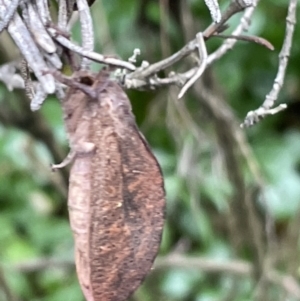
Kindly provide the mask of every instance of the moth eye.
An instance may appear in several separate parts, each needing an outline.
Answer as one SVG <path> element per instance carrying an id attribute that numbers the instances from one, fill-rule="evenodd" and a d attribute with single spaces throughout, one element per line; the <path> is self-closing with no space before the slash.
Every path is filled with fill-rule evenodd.
<path id="1" fill-rule="evenodd" d="M 86 77 L 81 77 L 80 79 L 80 83 L 90 86 L 92 86 L 94 82 L 92 78 L 88 76 L 84 76 Z"/>

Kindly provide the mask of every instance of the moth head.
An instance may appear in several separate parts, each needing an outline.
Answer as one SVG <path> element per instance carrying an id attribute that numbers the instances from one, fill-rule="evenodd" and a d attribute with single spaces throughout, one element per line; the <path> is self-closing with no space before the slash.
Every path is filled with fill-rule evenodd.
<path id="1" fill-rule="evenodd" d="M 94 83 L 94 79 L 90 76 L 84 76 L 80 77 L 80 78 L 79 82 L 88 86 L 92 86 Z"/>

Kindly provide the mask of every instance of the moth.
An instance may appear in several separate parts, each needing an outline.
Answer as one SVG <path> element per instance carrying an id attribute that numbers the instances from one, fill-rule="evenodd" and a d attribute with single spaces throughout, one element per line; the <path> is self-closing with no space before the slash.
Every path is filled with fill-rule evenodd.
<path id="1" fill-rule="evenodd" d="M 96 74 L 89 71 L 77 71 L 72 79 L 60 77 L 61 81 L 69 86 L 66 96 L 62 103 L 65 126 L 68 134 L 71 151 L 68 156 L 61 164 L 53 165 L 53 169 L 61 168 L 72 162 L 70 173 L 68 199 L 69 217 L 75 243 L 75 256 L 76 268 L 81 288 L 87 301 L 120 301 L 125 300 L 135 291 L 149 271 L 158 252 L 164 223 L 165 195 L 163 179 L 160 167 L 149 146 L 137 127 L 129 99 L 120 86 L 114 81 L 109 78 L 109 74 L 106 70 Z"/>

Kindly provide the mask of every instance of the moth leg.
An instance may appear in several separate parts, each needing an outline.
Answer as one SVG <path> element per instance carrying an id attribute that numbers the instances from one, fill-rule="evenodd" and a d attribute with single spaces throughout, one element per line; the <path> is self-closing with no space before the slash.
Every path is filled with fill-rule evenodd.
<path id="1" fill-rule="evenodd" d="M 56 70 L 48 70 L 44 72 L 47 73 L 49 73 L 53 75 L 57 81 L 61 82 L 63 84 L 67 85 L 67 86 L 76 88 L 80 90 L 88 96 L 89 96 L 94 99 L 98 98 L 97 97 L 97 94 L 95 90 L 92 87 L 92 86 L 79 82 L 78 80 L 86 78 L 83 76 L 76 78 L 68 77 L 64 75 L 60 72 Z"/>
<path id="2" fill-rule="evenodd" d="M 56 171 L 56 170 L 64 167 L 71 163 L 74 159 L 76 155 L 76 151 L 72 150 L 71 150 L 67 156 L 61 163 L 57 164 L 51 164 L 51 169 L 53 172 Z"/>
<path id="3" fill-rule="evenodd" d="M 74 87 L 80 90 L 88 96 L 92 98 L 92 99 L 96 99 L 97 97 L 96 91 L 91 87 L 87 85 L 80 83 L 76 81 L 73 81 L 72 85 L 70 86 L 73 87 Z"/>
<path id="4" fill-rule="evenodd" d="M 96 148 L 94 143 L 88 142 L 85 142 L 78 144 L 76 147 L 72 148 L 68 155 L 67 156 L 61 163 L 57 164 L 51 164 L 51 169 L 52 171 L 56 171 L 56 170 L 64 167 L 70 164 L 75 159 L 76 155 L 80 156 L 84 156 L 84 155 L 93 153 Z"/>

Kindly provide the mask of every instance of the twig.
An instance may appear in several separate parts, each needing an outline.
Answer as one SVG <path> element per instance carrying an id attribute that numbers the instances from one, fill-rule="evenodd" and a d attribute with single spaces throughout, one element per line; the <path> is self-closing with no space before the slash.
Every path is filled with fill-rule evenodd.
<path id="1" fill-rule="evenodd" d="M 171 72 L 168 77 L 164 78 L 161 78 L 157 76 L 153 76 L 147 79 L 139 78 L 135 78 L 129 79 L 126 75 L 125 79 L 121 79 L 120 81 L 125 88 L 128 89 L 147 89 L 154 90 L 158 88 L 166 86 L 175 85 L 179 87 L 182 87 L 187 80 L 192 77 L 195 73 L 196 72 L 196 68 L 195 68 L 183 73 L 177 73 Z"/>
<path id="2" fill-rule="evenodd" d="M 227 273 L 239 276 L 253 276 L 254 270 L 252 264 L 246 261 L 240 260 L 219 260 L 202 257 L 195 257 L 176 254 L 166 256 L 157 258 L 154 264 L 154 270 L 177 267 L 177 268 L 192 269 L 197 269 L 209 273 Z M 37 259 L 12 265 L 12 269 L 25 273 L 43 270 L 50 267 L 55 268 L 73 268 L 74 264 L 73 260 L 44 258 L 37 258 Z M 289 295 L 300 298 L 300 288 L 296 280 L 290 275 L 279 274 L 276 270 L 270 269 L 267 273 L 267 277 L 268 281 L 279 286 L 286 291 Z"/>
<path id="3" fill-rule="evenodd" d="M 214 35 L 214 34 L 220 32 L 218 31 L 223 30 L 225 23 L 234 15 L 239 12 L 244 10 L 251 5 L 254 5 L 254 0 L 233 0 L 225 11 L 219 23 L 215 23 L 210 25 L 203 33 L 204 37 L 207 39 Z"/>
<path id="4" fill-rule="evenodd" d="M 241 276 L 253 276 L 254 270 L 253 266 L 249 263 L 241 260 L 219 261 L 212 259 L 200 257 L 189 257 L 175 254 L 163 257 L 159 257 L 155 262 L 154 269 L 159 269 L 169 267 L 174 267 L 195 269 L 199 269 L 202 271 L 210 273 L 228 273 Z M 295 278 L 289 275 L 280 274 L 276 270 L 271 269 L 266 272 L 267 280 L 271 283 L 281 287 L 283 289 L 290 295 L 297 298 L 300 298 L 300 287 L 297 282 Z"/>
<path id="5" fill-rule="evenodd" d="M 28 65 L 25 59 L 22 59 L 21 63 L 21 67 L 20 68 L 22 78 L 24 82 L 25 88 L 25 93 L 28 98 L 29 99 L 31 100 L 33 98 L 34 94 L 33 84 L 31 80 L 29 70 Z"/>
<path id="6" fill-rule="evenodd" d="M 186 44 L 183 48 L 169 57 L 156 63 L 150 65 L 146 67 L 142 67 L 138 68 L 133 72 L 126 75 L 124 82 L 125 87 L 130 88 L 146 88 L 148 84 L 151 89 L 165 85 L 176 84 L 174 85 L 182 86 L 184 79 L 188 80 L 195 75 L 198 70 L 199 72 L 199 67 L 195 67 L 184 73 L 174 75 L 172 72 L 172 77 L 164 79 L 158 78 L 155 74 L 173 65 L 193 52 L 198 47 L 197 39 L 194 39 Z M 237 0 L 232 2 L 223 15 L 221 21 L 217 24 L 210 25 L 203 33 L 204 39 L 208 39 L 218 33 L 219 30 L 231 16 L 246 8 L 245 12 L 237 28 L 233 31 L 232 35 L 238 36 L 249 27 L 251 17 L 253 13 L 258 0 L 241 0 Z M 236 39 L 227 39 L 222 46 L 206 58 L 205 62 L 205 67 L 206 67 L 218 59 L 234 46 Z M 267 46 L 271 47 L 268 42 L 256 36 L 255 42 L 264 42 Z M 247 6 L 252 5 L 252 8 Z"/>
<path id="7" fill-rule="evenodd" d="M 249 28 L 252 15 L 254 13 L 256 6 L 259 1 L 260 0 L 254 0 L 251 7 L 247 8 L 246 9 L 238 25 L 231 35 L 235 36 L 239 36 L 242 32 L 247 30 Z M 207 63 L 208 66 L 223 56 L 228 50 L 232 49 L 235 44 L 238 41 L 235 39 L 228 39 L 214 52 L 208 56 Z"/>
<path id="8" fill-rule="evenodd" d="M 68 1 L 63 0 L 59 0 L 58 17 L 58 28 L 62 29 L 62 30 L 67 28 L 68 17 L 67 2 Z"/>
<path id="9" fill-rule="evenodd" d="M 285 36 L 282 48 L 279 55 L 279 66 L 278 70 L 272 89 L 266 97 L 264 102 L 257 110 L 251 111 L 248 113 L 241 127 L 248 127 L 254 124 L 267 115 L 272 115 L 284 110 L 287 106 L 286 104 L 282 104 L 275 108 L 271 109 L 277 99 L 284 82 L 286 70 L 290 54 L 294 29 L 296 22 L 296 16 L 297 0 L 289 0 L 288 14 L 286 20 L 286 29 Z"/>
<path id="10" fill-rule="evenodd" d="M 232 260 L 228 261 L 212 259 L 203 257 L 197 257 L 187 256 L 176 254 L 166 256 L 157 258 L 154 265 L 154 269 L 162 269 L 167 267 L 190 268 L 200 269 L 201 271 L 211 273 L 228 273 L 242 276 L 249 275 L 253 272 L 253 268 L 251 264 L 245 261 L 239 260 Z"/>
<path id="11" fill-rule="evenodd" d="M 152 88 L 170 84 L 183 85 L 184 81 L 189 79 L 182 91 L 181 96 L 200 75 L 206 69 L 206 63 L 210 61 L 203 58 L 200 68 L 195 68 L 183 74 L 174 75 L 173 73 L 170 78 L 161 79 L 154 75 L 160 71 L 167 68 L 191 53 L 197 48 L 198 43 L 197 38 L 191 41 L 178 52 L 166 59 L 147 67 L 143 66 L 137 69 L 131 63 L 98 54 L 92 51 L 93 47 L 92 24 L 90 13 L 86 0 L 79 0 L 77 6 L 79 10 L 80 18 L 80 22 L 82 27 L 83 47 L 75 45 L 66 38 L 59 31 L 52 28 L 48 28 L 49 34 L 62 45 L 72 51 L 76 52 L 89 60 L 93 60 L 97 62 L 126 69 L 133 72 L 127 75 L 125 79 L 125 87 L 147 87 L 148 84 Z M 208 39 L 219 31 L 224 24 L 231 16 L 247 7 L 251 1 L 236 0 L 231 3 L 218 24 L 213 24 L 206 29 L 203 33 L 203 39 Z M 34 12 L 31 5 L 28 5 L 28 13 L 27 21 L 33 34 L 41 47 L 42 47 L 48 52 L 53 52 L 53 43 L 51 39 L 44 40 L 44 34 L 39 29 L 36 33 L 31 26 L 37 17 Z M 68 8 L 65 5 L 65 1 L 59 1 L 59 28 L 64 30 L 67 22 L 67 12 Z M 49 17 L 48 10 L 44 7 L 39 9 L 43 18 L 41 23 L 38 17 L 37 24 L 40 24 L 39 28 L 44 29 L 44 24 Z M 52 65 L 57 69 L 61 68 L 61 63 L 58 58 L 43 54 Z M 82 67 L 87 68 L 86 60 L 83 60 Z M 26 12 L 24 9 L 24 16 L 26 20 Z M 50 93 L 46 89 L 45 92 Z M 7 0 L 0 0 L 1 1 L 9 1 Z M 32 68 L 35 73 L 37 72 Z M 203 54 L 207 54 L 202 51 Z M 32 67 L 30 61 L 29 64 Z"/>
<path id="12" fill-rule="evenodd" d="M 18 14 L 15 14 L 8 26 L 8 31 L 25 58 L 29 65 L 32 69 L 35 75 L 41 83 L 45 91 L 50 94 L 55 92 L 55 85 L 53 76 L 50 74 L 43 74 L 43 70 L 47 70 L 48 68 L 39 50 L 31 36 L 31 35 L 21 19 Z M 0 17 L 3 18 L 5 14 L 4 8 L 11 4 L 6 0 L 1 0 L 3 5 L 0 5 Z"/>
<path id="13" fill-rule="evenodd" d="M 193 52 L 197 47 L 198 44 L 196 38 L 186 44 L 183 48 L 169 57 L 156 63 L 152 64 L 145 68 L 141 67 L 136 69 L 135 71 L 125 77 L 129 79 L 138 78 L 146 78 L 151 76 L 171 66 Z M 247 6 L 242 6 L 234 1 L 227 9 L 221 19 L 220 23 L 215 23 L 208 27 L 203 33 L 204 39 L 208 39 L 212 37 L 223 25 L 228 19 L 238 12 L 242 11 Z"/>
<path id="14" fill-rule="evenodd" d="M 226 39 L 233 39 L 245 41 L 249 42 L 253 42 L 263 46 L 269 49 L 270 50 L 274 50 L 274 46 L 267 40 L 261 37 L 256 36 L 252 36 L 240 35 L 239 36 L 233 35 L 215 34 L 214 33 L 214 37 L 218 37 Z"/>
<path id="15" fill-rule="evenodd" d="M 131 63 L 114 58 L 109 57 L 105 57 L 104 55 L 89 51 L 84 50 L 83 48 L 74 44 L 58 32 L 56 29 L 52 28 L 48 28 L 49 33 L 53 36 L 53 38 L 63 46 L 91 60 L 104 64 L 118 67 L 127 69 L 131 71 L 135 70 L 135 66 Z"/>
<path id="16" fill-rule="evenodd" d="M 262 106 L 257 109 L 254 111 L 252 111 L 248 112 L 246 117 L 244 121 L 245 122 L 240 125 L 243 129 L 245 127 L 249 127 L 257 123 L 266 116 L 269 115 L 274 115 L 281 111 L 285 110 L 287 107 L 287 105 L 285 104 L 280 104 L 280 105 L 274 108 L 267 109 Z"/>
<path id="17" fill-rule="evenodd" d="M 32 34 L 35 40 L 40 47 L 47 52 L 47 53 L 52 54 L 56 52 L 56 46 L 52 39 L 49 35 L 42 22 L 36 10 L 33 6 L 31 2 L 30 1 L 23 5 L 22 4 L 23 9 L 23 13 L 22 15 L 26 24 L 28 28 Z M 26 18 L 24 18 L 25 16 L 26 14 Z"/>
<path id="18" fill-rule="evenodd" d="M 197 40 L 195 39 L 186 44 L 183 48 L 171 56 L 159 62 L 152 64 L 145 68 L 137 68 L 134 72 L 127 75 L 125 80 L 126 86 L 138 88 L 144 86 L 144 82 L 140 79 L 149 77 L 171 66 L 194 51 L 197 46 Z M 258 1 L 253 0 L 243 1 L 233 1 L 222 17 L 220 23 L 209 26 L 203 33 L 203 37 L 207 39 L 215 35 L 225 22 L 234 14 L 246 8 L 245 12 L 239 24 L 232 34 L 234 36 L 238 36 L 249 27 L 251 17 Z M 236 39 L 227 39 L 222 46 L 213 53 L 207 57 L 205 61 L 206 67 L 226 53 L 230 49 L 236 44 Z M 187 73 L 178 74 L 171 79 L 163 81 L 165 83 L 180 85 L 182 85 L 182 79 L 186 78 L 188 79 L 195 75 L 199 67 L 195 67 L 186 72 Z M 258 37 L 253 37 L 254 41 L 263 43 L 272 48 L 271 44 L 267 41 Z M 155 79 L 152 83 L 157 83 L 159 87 L 162 83 L 162 78 L 158 80 L 156 76 Z M 132 79 L 136 79 L 134 85 Z M 176 77 L 179 81 L 175 81 Z M 247 7 L 251 5 L 253 7 Z"/>
<path id="19" fill-rule="evenodd" d="M 206 5 L 208 8 L 210 12 L 212 18 L 214 22 L 219 23 L 221 20 L 221 12 L 217 0 L 204 0 Z"/>
<path id="20" fill-rule="evenodd" d="M 30 1 L 25 3 L 23 1 L 20 5 L 22 10 L 22 14 L 24 21 L 27 26 L 28 30 L 32 33 L 35 41 L 41 49 L 41 53 L 51 64 L 53 66 L 58 69 L 62 68 L 62 63 L 57 53 L 56 52 L 57 48 L 55 44 L 47 31 L 38 14 L 36 9 Z M 25 82 L 27 96 L 30 96 L 31 102 L 30 108 L 34 111 L 39 109 L 46 98 L 47 97 L 47 93 L 40 82 L 37 82 L 35 86 L 30 80 L 29 71 L 27 74 L 23 73 Z"/>
<path id="21" fill-rule="evenodd" d="M 207 52 L 206 47 L 202 33 L 198 33 L 196 36 L 196 39 L 198 43 L 199 62 L 199 66 L 196 72 L 195 73 L 188 81 L 183 87 L 180 92 L 178 96 L 178 98 L 181 98 L 185 93 L 196 81 L 196 80 L 200 78 L 200 77 L 203 73 L 206 67 Z"/>
<path id="22" fill-rule="evenodd" d="M 47 96 L 47 92 L 46 94 L 40 83 L 37 83 L 35 90 L 33 94 L 33 96 L 31 100 L 30 107 L 32 111 L 36 111 L 36 110 L 40 109 L 40 108 Z"/>
<path id="23" fill-rule="evenodd" d="M 47 0 L 38 0 L 40 1 L 36 1 L 36 5 L 38 12 L 39 15 L 43 24 L 45 25 L 51 21 L 50 13 L 48 9 L 48 4 Z"/>
<path id="24" fill-rule="evenodd" d="M 7 10 L 3 16 L 2 21 L 0 23 L 0 33 L 6 28 L 13 17 L 18 7 L 20 0 L 12 0 Z"/>
<path id="25" fill-rule="evenodd" d="M 64 269 L 65 268 L 74 268 L 74 260 L 70 259 L 47 258 L 46 258 L 38 258 L 34 259 L 18 263 L 12 266 L 13 269 L 23 273 L 27 273 L 40 271 L 42 270 L 50 268 L 48 267 Z"/>
<path id="26" fill-rule="evenodd" d="M 92 23 L 92 19 L 87 1 L 85 0 L 77 0 L 77 5 L 81 27 L 82 47 L 83 50 L 88 52 L 92 52 L 94 49 L 94 32 Z M 88 69 L 89 66 L 91 62 L 86 57 L 82 60 L 81 64 L 81 68 L 84 69 Z"/>

